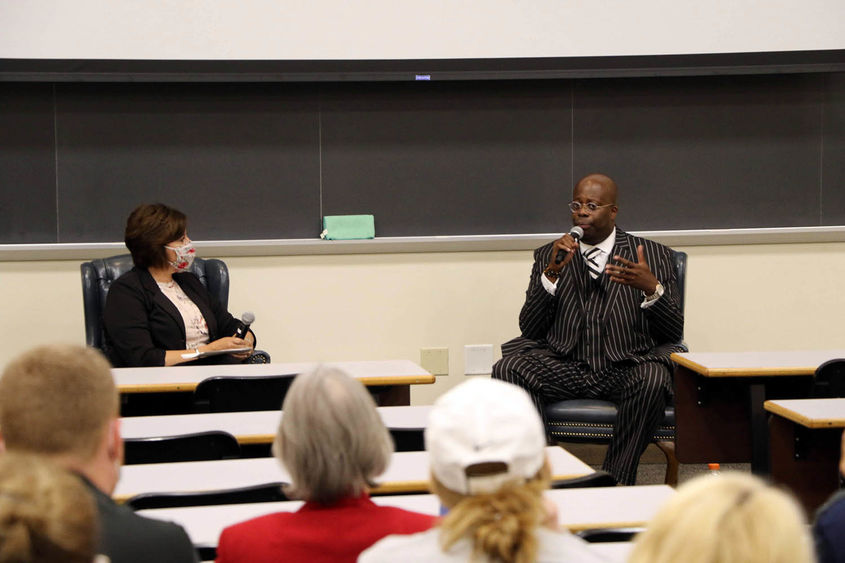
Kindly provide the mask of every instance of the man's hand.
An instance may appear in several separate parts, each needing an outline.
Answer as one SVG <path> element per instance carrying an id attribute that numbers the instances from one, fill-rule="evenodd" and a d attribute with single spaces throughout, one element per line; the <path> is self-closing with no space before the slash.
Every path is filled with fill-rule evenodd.
<path id="1" fill-rule="evenodd" d="M 561 270 L 571 261 L 578 249 L 578 243 L 570 234 L 566 234 L 554 242 L 551 258 L 545 272 L 552 272 L 558 276 Z M 559 263 L 556 262 L 557 255 L 562 250 L 564 254 L 563 260 Z"/>
<path id="2" fill-rule="evenodd" d="M 611 276 L 611 281 L 639 289 L 647 295 L 652 295 L 656 290 L 658 280 L 651 271 L 645 259 L 643 245 L 637 246 L 637 255 L 638 259 L 636 263 L 626 259 L 618 255 L 613 256 L 613 260 L 619 264 L 613 264 L 607 263 L 605 272 Z"/>

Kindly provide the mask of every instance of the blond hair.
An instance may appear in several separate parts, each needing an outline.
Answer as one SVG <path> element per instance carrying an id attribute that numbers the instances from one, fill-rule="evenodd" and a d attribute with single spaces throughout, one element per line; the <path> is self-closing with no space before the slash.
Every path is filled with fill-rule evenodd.
<path id="1" fill-rule="evenodd" d="M 0 563 L 91 563 L 96 549 L 96 521 L 93 499 L 79 479 L 40 457 L 30 454 L 6 453 L 0 457 Z"/>
<path id="2" fill-rule="evenodd" d="M 312 372 L 295 377 L 283 403 L 283 415 L 274 444 L 274 452 L 290 473 L 292 482 L 285 490 L 292 496 L 328 505 L 348 496 L 359 496 L 372 485 L 374 477 L 384 472 L 389 462 L 393 449 L 392 440 L 377 411 L 375 403 L 363 384 L 340 370 L 321 366 Z"/>
<path id="3" fill-rule="evenodd" d="M 49 455 L 73 455 L 81 461 L 87 461 L 93 457 L 99 444 L 108 428 L 108 423 L 118 415 L 119 399 L 107 360 L 97 350 L 74 345 L 49 345 L 35 348 L 12 360 L 6 367 L 0 379 L 0 430 L 7 449 Z"/>
<path id="4" fill-rule="evenodd" d="M 431 489 L 450 510 L 440 523 L 440 541 L 442 549 L 446 551 L 459 540 L 467 537 L 473 544 L 473 558 L 483 554 L 493 560 L 518 563 L 529 563 L 535 560 L 539 548 L 536 531 L 546 516 L 542 493 L 549 487 L 551 472 L 547 459 L 536 476 L 522 483 L 507 483 L 494 493 L 474 495 L 463 495 L 447 488 L 432 475 L 431 480 Z"/>
<path id="5" fill-rule="evenodd" d="M 700 476 L 681 486 L 676 494 L 664 505 L 642 534 L 636 540 L 628 563 L 665 563 L 681 561 L 687 563 L 811 563 L 814 558 L 803 512 L 791 495 L 767 484 L 758 478 L 745 473 L 724 473 L 717 477 Z"/>

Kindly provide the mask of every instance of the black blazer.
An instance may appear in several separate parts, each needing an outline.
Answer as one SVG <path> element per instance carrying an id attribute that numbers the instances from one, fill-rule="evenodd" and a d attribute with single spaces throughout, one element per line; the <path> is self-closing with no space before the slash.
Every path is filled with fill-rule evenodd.
<path id="1" fill-rule="evenodd" d="M 670 364 L 669 355 L 673 352 L 682 351 L 683 320 L 672 253 L 669 248 L 649 240 L 630 235 L 617 227 L 615 243 L 610 256 L 619 255 L 632 261 L 637 261 L 637 245 L 643 245 L 646 260 L 651 270 L 666 289 L 664 295 L 646 310 L 640 307 L 643 297 L 642 292 L 631 287 L 604 280 L 608 285 L 607 308 L 601 313 L 606 356 L 611 362 L 632 361 L 636 363 L 655 360 Z M 535 259 L 525 300 L 519 319 L 522 336 L 503 344 L 502 351 L 505 356 L 530 348 L 547 348 L 563 358 L 571 353 L 582 335 L 589 278 L 580 253 L 562 270 L 555 295 L 550 295 L 543 286 L 541 280 L 542 272 L 551 260 L 553 242 L 535 250 Z"/>
<path id="2" fill-rule="evenodd" d="M 166 351 L 186 349 L 186 333 L 183 319 L 177 308 L 160 290 L 156 282 L 146 269 L 135 267 L 110 284 L 103 315 L 106 352 L 114 367 L 130 367 L 163 366 Z M 205 319 L 209 330 L 210 342 L 225 336 L 234 335 L 240 323 L 210 294 L 200 280 L 192 273 L 176 273 L 173 278 L 197 306 Z M 229 356 L 215 356 L 224 361 Z"/>
<path id="3" fill-rule="evenodd" d="M 197 554 L 189 537 L 183 528 L 173 523 L 142 517 L 126 506 L 117 505 L 112 499 L 94 486 L 90 481 L 80 476 L 94 498 L 99 518 L 99 544 L 98 553 L 107 555 L 113 563 L 193 563 L 199 560 Z"/>

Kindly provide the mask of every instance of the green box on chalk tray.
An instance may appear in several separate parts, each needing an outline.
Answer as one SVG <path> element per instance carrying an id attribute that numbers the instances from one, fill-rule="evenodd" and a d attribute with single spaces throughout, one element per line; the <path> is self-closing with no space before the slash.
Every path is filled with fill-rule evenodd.
<path id="1" fill-rule="evenodd" d="M 321 238 L 329 240 L 372 239 L 375 235 L 373 215 L 341 215 L 337 216 L 323 216 L 323 231 L 321 234 Z"/>

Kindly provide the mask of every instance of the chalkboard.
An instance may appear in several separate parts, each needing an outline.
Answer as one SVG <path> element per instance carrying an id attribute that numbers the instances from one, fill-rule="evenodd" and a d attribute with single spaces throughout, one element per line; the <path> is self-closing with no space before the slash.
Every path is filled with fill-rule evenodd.
<path id="1" fill-rule="evenodd" d="M 319 235 L 322 215 L 374 213 L 377 237 L 561 232 L 569 224 L 567 204 L 576 178 L 597 170 L 615 177 L 620 187 L 619 226 L 629 230 L 654 230 L 845 225 L 845 73 L 799 74 L 532 80 L 329 83 L 0 83 L 0 243 L 111 242 L 122 240 L 126 215 L 140 202 L 163 201 L 188 213 L 190 235 L 198 240 L 313 239 Z"/>

